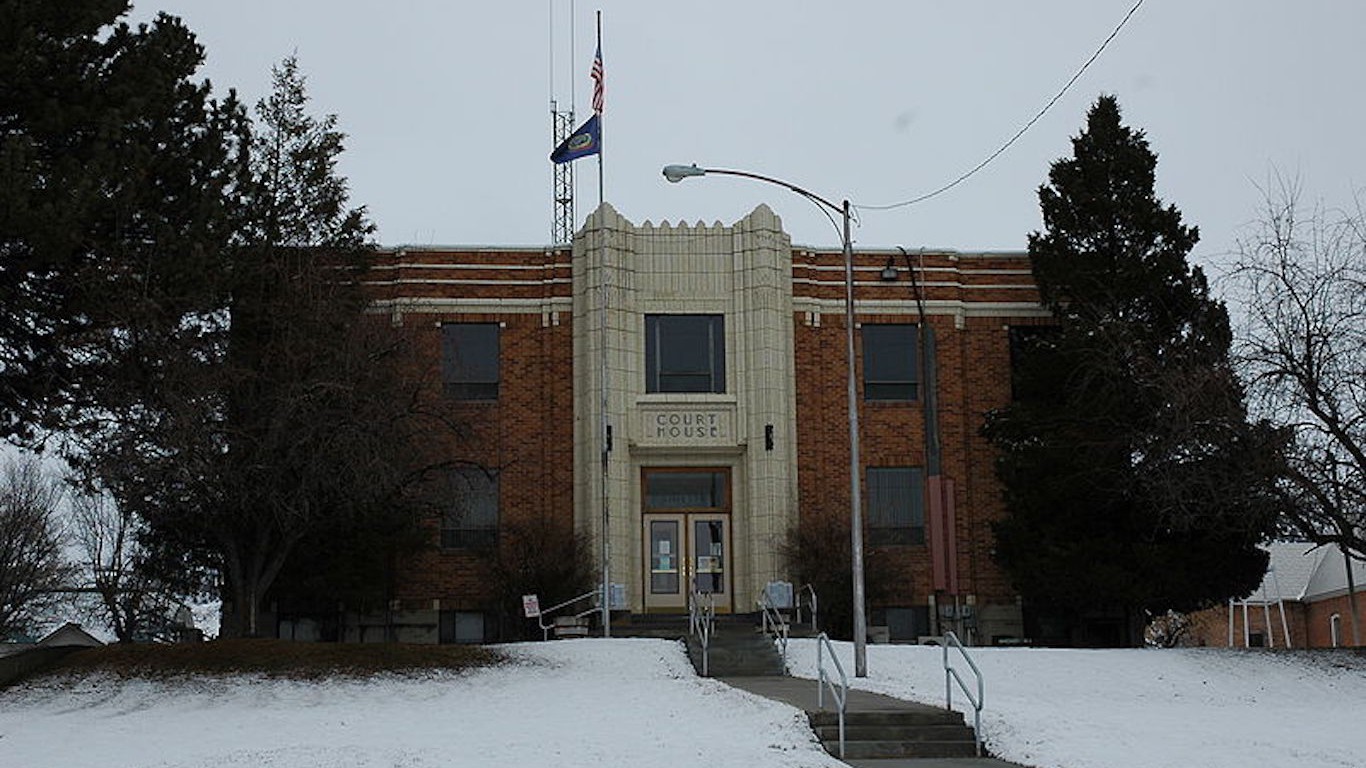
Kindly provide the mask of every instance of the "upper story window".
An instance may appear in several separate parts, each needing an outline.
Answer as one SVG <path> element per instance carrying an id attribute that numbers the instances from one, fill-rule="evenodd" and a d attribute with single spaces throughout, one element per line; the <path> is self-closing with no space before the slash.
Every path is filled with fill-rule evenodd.
<path id="1" fill-rule="evenodd" d="M 679 314 L 675 315 L 646 315 L 646 393 L 722 393 L 726 392 L 725 367 L 724 316 L 719 314 Z"/>
<path id="2" fill-rule="evenodd" d="M 868 400 L 899 401 L 911 401 L 919 398 L 918 349 L 918 326 L 914 324 L 870 324 L 862 325 L 864 397 Z"/>
<path id="3" fill-rule="evenodd" d="M 488 401 L 499 399 L 500 330 L 498 323 L 447 323 L 442 325 L 442 377 L 446 394 L 458 400 Z"/>
<path id="4" fill-rule="evenodd" d="M 1023 370 L 1033 356 L 1033 365 L 1051 366 L 1049 358 L 1051 348 L 1048 342 L 1059 334 L 1060 330 L 1057 326 L 1034 326 L 1011 326 L 1008 332 L 1011 375 L 1011 395 L 1013 401 L 1037 401 L 1043 398 L 1054 397 L 1056 393 L 1046 389 L 1040 389 L 1040 384 L 1031 384 L 1030 377 L 1024 375 Z"/>
<path id="5" fill-rule="evenodd" d="M 868 533 L 868 543 L 874 545 L 911 544 L 923 544 L 925 539 L 924 489 L 923 470 L 919 467 L 868 467 L 866 471 Z"/>

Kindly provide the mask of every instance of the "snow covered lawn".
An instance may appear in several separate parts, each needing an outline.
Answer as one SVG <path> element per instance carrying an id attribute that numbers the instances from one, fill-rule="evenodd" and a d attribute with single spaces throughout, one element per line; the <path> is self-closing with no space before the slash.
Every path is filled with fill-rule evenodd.
<path id="1" fill-rule="evenodd" d="M 318 682 L 242 679 L 159 682 L 86 678 L 67 686 L 43 685 L 0 691 L 0 765 L 4 768 L 221 768 L 444 768 L 448 766 L 587 768 L 702 765 L 716 768 L 841 767 L 820 749 L 799 711 L 696 676 L 678 644 L 659 640 L 593 639 L 504 646 L 516 663 L 462 674 Z"/>
<path id="2" fill-rule="evenodd" d="M 744 768 L 842 766 L 820 750 L 798 711 L 695 676 L 677 644 L 657 640 L 594 639 L 503 646 L 514 663 L 460 674 L 307 682 L 241 678 L 162 682 L 84 678 L 68 684 L 47 683 L 0 691 L 0 768 L 257 768 L 364 768 L 693 766 Z M 1298 768 L 1366 767 L 1366 657 L 1343 654 L 1263 653 L 1216 650 L 1121 650 L 973 649 L 987 680 L 984 732 L 994 753 L 1027 765 L 1066 768 L 1129 768 L 1291 766 Z M 912 646 L 870 646 L 868 677 L 858 687 L 942 705 L 943 680 L 938 649 Z M 790 646 L 790 663 L 798 675 L 814 676 L 814 643 L 798 639 Z M 842 662 L 851 670 L 850 645 L 837 643 Z"/>
<path id="3" fill-rule="evenodd" d="M 1293 766 L 1297 768 L 1361 768 L 1366 765 L 1366 657 L 1344 653 L 1265 653 L 1223 649 L 1133 650 L 971 649 L 986 682 L 983 732 L 993 754 L 1026 765 L 1065 768 L 1128 768 Z M 943 706 L 945 686 L 940 649 L 922 646 L 868 646 L 869 678 L 854 682 L 856 687 Z M 815 641 L 796 640 L 789 646 L 789 666 L 800 676 L 815 677 Z M 848 643 L 835 643 L 843 665 L 852 675 L 852 649 Z M 967 711 L 966 699 L 955 689 L 955 708 Z"/>

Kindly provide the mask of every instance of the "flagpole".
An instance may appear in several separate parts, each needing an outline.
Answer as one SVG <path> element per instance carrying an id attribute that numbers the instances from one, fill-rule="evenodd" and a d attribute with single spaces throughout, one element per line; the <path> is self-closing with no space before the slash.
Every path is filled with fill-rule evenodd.
<path id="1" fill-rule="evenodd" d="M 602 442 L 601 459 L 602 490 L 601 507 L 602 522 L 601 609 L 603 637 L 611 638 L 611 559 L 610 472 L 611 426 L 609 414 L 608 309 L 608 285 L 609 273 L 606 258 L 606 244 L 604 241 L 600 281 L 601 345 L 600 374 L 601 398 L 600 407 L 601 411 L 600 438 Z M 601 131 L 601 118 L 604 74 L 601 59 L 601 10 L 596 12 L 596 26 L 597 44 L 593 68 L 594 90 L 592 105 L 597 125 L 597 146 L 599 186 L 599 206 L 603 201 L 603 177 Z"/>
<path id="2" fill-rule="evenodd" d="M 598 111 L 599 125 L 599 150 L 597 154 L 598 174 L 599 203 L 600 205 L 605 201 L 604 192 L 604 180 L 602 142 L 602 117 L 601 110 Z M 599 58 L 601 53 L 601 42 L 602 38 L 601 25 L 601 10 L 596 12 L 596 48 Z"/>

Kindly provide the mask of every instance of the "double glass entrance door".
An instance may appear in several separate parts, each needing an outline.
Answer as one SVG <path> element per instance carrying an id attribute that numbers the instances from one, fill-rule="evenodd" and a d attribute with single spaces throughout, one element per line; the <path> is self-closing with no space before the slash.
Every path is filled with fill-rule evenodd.
<path id="1" fill-rule="evenodd" d="M 646 599 L 647 609 L 686 611 L 688 596 L 694 585 L 699 592 L 712 594 L 717 608 L 730 608 L 728 518 L 714 515 L 654 514 L 645 516 L 649 548 Z"/>
<path id="2" fill-rule="evenodd" d="M 644 590 L 646 610 L 669 611 L 686 611 L 688 596 L 693 589 L 712 595 L 717 609 L 730 610 L 732 604 L 730 579 L 731 565 L 729 532 L 729 474 L 727 470 L 647 470 L 644 476 L 645 506 L 643 512 L 645 556 Z"/>

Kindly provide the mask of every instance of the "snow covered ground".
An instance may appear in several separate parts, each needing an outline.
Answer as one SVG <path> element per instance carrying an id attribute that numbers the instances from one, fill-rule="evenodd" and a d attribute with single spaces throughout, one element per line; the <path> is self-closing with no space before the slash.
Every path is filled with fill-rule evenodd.
<path id="1" fill-rule="evenodd" d="M 304 682 L 257 679 L 201 680 L 179 683 L 90 679 L 0 691 L 0 766 L 7 768 L 236 768 L 400 768 L 550 766 L 554 768 L 703 765 L 713 768 L 843 765 L 822 753 L 798 711 L 695 676 L 678 645 L 664 641 L 615 639 L 504 646 L 515 663 L 458 675 Z M 1299 768 L 1359 768 L 1366 764 L 1366 659 L 1338 654 L 1269 654 L 1223 651 L 976 649 L 973 654 L 987 677 L 984 735 L 995 752 L 1023 764 L 1067 768 L 1126 768 L 1292 766 Z M 943 680 L 937 648 L 871 645 L 868 677 L 859 687 L 942 704 Z M 789 661 L 797 674 L 814 675 L 814 644 L 794 640 Z M 846 669 L 851 667 L 849 645 L 837 644 Z"/>
<path id="2" fill-rule="evenodd" d="M 458 675 L 317 683 L 270 680 L 197 681 L 186 683 L 134 682 L 86 679 L 69 686 L 27 687 L 0 692 L 0 765 L 4 768 L 374 768 L 501 767 L 606 768 L 613 766 L 707 766 L 715 768 L 841 767 L 820 749 L 799 711 L 696 676 L 677 643 L 655 640 L 593 639 L 505 646 L 517 663 Z"/>
<path id="3" fill-rule="evenodd" d="M 980 649 L 970 650 L 986 681 L 983 734 L 993 754 L 1026 765 L 1065 768 L 1128 768 L 1293 766 L 1297 768 L 1363 768 L 1366 756 L 1366 657 L 1340 653 L 1272 653 L 1214 649 L 1151 650 Z M 941 649 L 923 646 L 868 646 L 869 678 L 853 682 L 855 687 L 942 706 L 945 694 Z M 789 648 L 789 666 L 796 675 L 815 677 L 815 641 L 794 641 Z M 852 672 L 850 645 L 835 644 L 847 671 Z M 955 688 L 955 708 L 968 712 L 966 700 Z"/>

